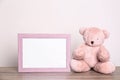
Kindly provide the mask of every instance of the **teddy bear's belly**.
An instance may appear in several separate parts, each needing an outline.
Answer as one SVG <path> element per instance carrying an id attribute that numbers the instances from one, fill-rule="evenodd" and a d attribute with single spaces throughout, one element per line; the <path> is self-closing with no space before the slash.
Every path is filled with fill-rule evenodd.
<path id="1" fill-rule="evenodd" d="M 98 62 L 97 57 L 89 54 L 90 55 L 88 55 L 84 57 L 84 61 L 91 67 L 94 67 L 97 62 Z"/>

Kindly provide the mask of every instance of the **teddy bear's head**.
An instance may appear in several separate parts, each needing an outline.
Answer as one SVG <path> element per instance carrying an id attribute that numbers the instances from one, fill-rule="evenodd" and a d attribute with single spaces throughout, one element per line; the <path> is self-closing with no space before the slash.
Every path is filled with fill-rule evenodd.
<path id="1" fill-rule="evenodd" d="M 80 34 L 82 34 L 85 42 L 86 44 L 93 47 L 96 46 L 101 46 L 99 45 L 103 44 L 104 40 L 109 37 L 109 33 L 105 30 L 100 29 L 95 27 L 91 27 L 87 28 L 81 28 L 80 30 Z"/>

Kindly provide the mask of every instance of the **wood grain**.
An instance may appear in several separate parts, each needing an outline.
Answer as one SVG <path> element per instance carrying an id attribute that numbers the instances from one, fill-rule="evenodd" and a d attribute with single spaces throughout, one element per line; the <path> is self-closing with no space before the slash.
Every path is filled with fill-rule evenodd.
<path id="1" fill-rule="evenodd" d="M 59 73 L 60 72 L 54 73 L 44 73 L 46 72 L 42 73 L 39 72 L 35 73 L 37 72 L 31 73 L 26 73 L 28 72 L 24 73 L 19 73 L 17 69 L 18 68 L 11 68 L 13 67 L 9 68 L 11 67 L 7 68 L 1 67 L 0 70 L 0 80 L 120 80 L 120 67 L 117 67 L 116 71 L 114 73 L 107 75 L 102 74 L 92 71 L 93 70 L 83 73 L 79 73 L 69 72 L 65 73 L 67 72 L 61 72 Z"/>

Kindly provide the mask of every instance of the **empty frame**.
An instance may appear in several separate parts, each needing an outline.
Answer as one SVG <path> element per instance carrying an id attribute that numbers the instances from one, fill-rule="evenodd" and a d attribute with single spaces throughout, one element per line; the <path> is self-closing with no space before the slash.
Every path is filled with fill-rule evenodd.
<path id="1" fill-rule="evenodd" d="M 18 71 L 21 72 L 69 72 L 70 70 L 69 64 L 70 60 L 70 35 L 68 34 L 18 34 L 18 54 L 19 52 L 18 59 Z"/>

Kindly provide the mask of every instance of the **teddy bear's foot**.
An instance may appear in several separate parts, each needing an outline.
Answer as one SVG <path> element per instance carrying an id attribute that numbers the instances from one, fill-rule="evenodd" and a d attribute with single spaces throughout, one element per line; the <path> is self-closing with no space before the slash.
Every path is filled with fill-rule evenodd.
<path id="1" fill-rule="evenodd" d="M 90 68 L 85 61 L 81 60 L 78 60 L 72 59 L 71 63 L 71 67 L 73 71 L 78 72 L 85 72 L 90 70 Z"/>
<path id="2" fill-rule="evenodd" d="M 115 66 L 110 62 L 100 62 L 96 64 L 94 68 L 95 71 L 102 73 L 107 74 L 111 73 L 115 71 Z"/>

